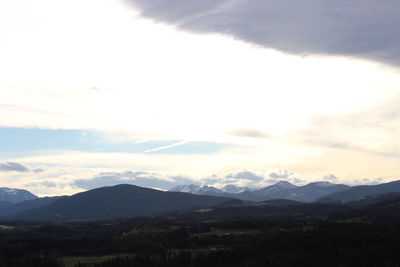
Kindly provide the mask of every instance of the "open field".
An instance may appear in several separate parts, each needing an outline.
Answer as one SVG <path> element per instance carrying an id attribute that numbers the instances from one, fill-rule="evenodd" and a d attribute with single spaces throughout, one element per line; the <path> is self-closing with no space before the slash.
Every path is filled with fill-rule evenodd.
<path id="1" fill-rule="evenodd" d="M 78 264 L 91 265 L 101 263 L 117 258 L 129 258 L 135 256 L 131 254 L 112 254 L 114 255 L 96 256 L 91 256 L 71 257 L 64 257 L 60 259 L 60 261 L 64 266 L 65 267 L 74 267 L 78 265 Z"/>
<path id="2" fill-rule="evenodd" d="M 0 230 L 11 230 L 15 227 L 5 225 L 0 225 Z"/>

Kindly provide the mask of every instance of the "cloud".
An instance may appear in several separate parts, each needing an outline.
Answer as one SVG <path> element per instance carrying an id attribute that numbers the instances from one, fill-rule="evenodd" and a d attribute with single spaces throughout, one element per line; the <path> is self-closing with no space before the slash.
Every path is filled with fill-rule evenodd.
<path id="1" fill-rule="evenodd" d="M 143 171 L 124 171 L 120 172 L 116 171 L 98 173 L 88 178 L 74 178 L 74 177 L 59 179 L 46 179 L 39 181 L 26 184 L 27 186 L 32 187 L 63 188 L 69 187 L 87 190 L 105 186 L 112 186 L 120 184 L 130 184 L 145 187 L 167 190 L 179 185 L 194 184 L 221 187 L 228 184 L 233 184 L 238 186 L 259 187 L 278 182 L 280 180 L 268 179 L 261 174 L 251 171 L 246 170 L 244 171 L 231 172 L 223 176 L 215 174 L 201 179 L 196 179 L 186 176 L 172 175 L 168 175 L 160 173 Z M 293 182 L 292 177 L 288 180 Z"/>
<path id="2" fill-rule="evenodd" d="M 374 185 L 382 183 L 384 180 L 384 179 L 380 177 L 378 178 L 366 178 L 362 179 L 362 180 L 364 184 Z"/>
<path id="3" fill-rule="evenodd" d="M 304 180 L 294 177 L 292 179 L 291 177 L 291 182 L 295 184 L 304 184 L 308 181 Z"/>
<path id="4" fill-rule="evenodd" d="M 263 181 L 268 184 L 273 184 L 283 180 L 297 185 L 301 185 L 306 183 L 309 182 L 308 179 L 304 179 L 297 176 L 299 175 L 292 171 L 284 169 L 277 169 L 273 171 L 268 173 L 266 176 L 270 178 L 267 178 Z"/>
<path id="5" fill-rule="evenodd" d="M 282 1 L 266 0 L 255 0 L 251 1 L 241 0 L 207 0 L 197 1 L 175 0 L 159 0 L 155 1 L 139 0 L 126 0 L 141 11 L 143 16 L 170 24 L 185 30 L 194 32 L 219 33 L 231 35 L 239 39 L 258 45 L 285 51 L 296 54 L 320 54 L 352 56 L 375 60 L 400 66 L 400 28 L 395 26 L 400 25 L 400 3 L 396 0 L 388 0 L 383 3 L 372 0 L 331 1 L 327 0 L 305 0 L 301 1 L 293 0 Z"/>
<path id="6" fill-rule="evenodd" d="M 395 94 L 392 98 L 383 102 L 359 111 L 352 112 L 345 115 L 320 115 L 311 120 L 309 129 L 292 134 L 300 141 L 306 144 L 345 152 L 353 151 L 357 153 L 368 154 L 375 157 L 400 159 L 400 142 L 398 136 L 400 129 L 400 94 Z"/>
<path id="7" fill-rule="evenodd" d="M 43 168 L 32 169 L 29 167 L 20 163 L 14 162 L 5 162 L 1 163 L 0 161 L 0 172 L 7 172 L 11 171 L 24 173 L 25 172 L 41 173 L 45 171 Z"/>
<path id="8" fill-rule="evenodd" d="M 65 188 L 63 187 L 67 186 L 59 181 L 49 180 L 45 180 L 43 181 L 34 182 L 26 184 L 25 185 L 25 186 L 30 187 L 39 187 L 56 188 Z"/>
<path id="9" fill-rule="evenodd" d="M 334 182 L 338 180 L 338 177 L 332 174 L 328 174 L 324 176 L 323 179 L 329 181 Z"/>
<path id="10" fill-rule="evenodd" d="M 218 187 L 221 187 L 228 184 L 233 184 L 239 186 L 258 188 L 261 188 L 278 182 L 284 180 L 296 184 L 304 184 L 306 181 L 297 177 L 294 172 L 288 170 L 278 169 L 272 172 L 263 172 L 251 170 L 245 170 L 241 171 L 231 172 L 223 176 L 214 175 L 205 179 L 201 180 L 207 184 L 213 184 Z"/>
<path id="11" fill-rule="evenodd" d="M 29 172 L 30 170 L 29 168 L 19 163 L 13 162 L 6 162 L 4 163 L 0 163 L 0 172 L 6 172 L 10 171 L 21 172 Z"/>
<path id="12" fill-rule="evenodd" d="M 252 129 L 242 128 L 230 132 L 230 134 L 231 134 L 242 137 L 259 138 L 267 138 L 271 136 L 262 131 L 256 129 Z"/>
<path id="13" fill-rule="evenodd" d="M 290 56 L 270 49 L 262 49 L 221 36 L 192 34 L 138 17 L 118 1 L 87 1 L 84 6 L 80 1 L 66 1 L 61 7 L 48 0 L 39 3 L 28 11 L 29 16 L 15 16 L 20 10 L 17 4 L 2 3 L 4 26 L 1 33 L 4 40 L 0 54 L 3 79 L 0 83 L 5 98 L 0 105 L 3 126 L 94 130 L 102 132 L 126 132 L 127 140 L 187 140 L 246 145 L 256 143 L 274 155 L 284 150 L 274 138 L 261 138 L 268 135 L 275 136 L 307 126 L 309 117 L 325 112 L 347 112 L 341 103 L 347 101 L 351 107 L 365 102 L 359 99 L 375 91 L 380 95 L 387 95 L 388 80 L 394 75 L 389 68 L 383 68 L 350 59 Z M 292 21 L 279 12 L 281 2 L 261 1 L 204 0 L 200 1 L 164 0 L 147 1 L 131 0 L 145 15 L 192 31 L 223 32 L 217 24 L 225 24 L 229 34 L 254 43 L 247 35 L 263 37 L 262 28 L 270 27 L 271 36 L 284 33 L 273 28 Z M 294 19 L 302 15 L 303 8 L 298 8 L 299 3 L 306 5 L 310 13 L 319 8 L 325 8 L 326 0 L 309 5 L 309 0 L 300 1 L 286 0 L 294 6 L 284 11 L 295 10 Z M 297 33 L 323 25 L 314 21 L 305 27 L 297 23 L 293 30 L 288 26 L 286 35 L 294 38 Z M 340 41 L 329 32 L 327 38 L 317 38 L 321 43 L 330 40 Z M 81 36 L 86 41 L 71 47 L 70 41 Z M 79 11 L 72 24 L 67 11 Z M 103 91 L 87 89 L 93 86 L 111 89 Z M 94 28 L 98 29 L 87 38 L 87 30 Z M 265 46 L 274 47 L 274 43 L 260 41 Z M 394 79 L 388 85 L 394 89 L 397 85 Z M 202 26 L 209 24 L 204 31 L 194 25 Z M 19 25 L 31 25 L 28 31 Z M 302 16 L 305 21 L 316 16 Z M 268 142 L 275 142 L 273 152 Z M 264 17 L 265 12 L 278 15 Z M 280 44 L 297 44 L 283 40 Z M 87 12 L 91 13 L 91 19 L 87 21 Z M 57 48 L 64 49 L 64 53 L 58 53 Z M 110 19 L 104 21 L 105 12 Z M 178 148 L 183 151 L 189 145 Z M 87 76 L 80 75 L 87 70 Z M 103 53 L 110 50 L 114 53 Z"/>
<path id="14" fill-rule="evenodd" d="M 212 175 L 202 179 L 201 181 L 206 185 L 212 185 L 217 184 L 223 182 L 224 182 L 227 180 L 222 177 L 218 175 L 214 174 Z M 233 180 L 232 178 L 232 182 L 236 182 L 237 181 L 233 181 L 234 179 Z"/>
<path id="15" fill-rule="evenodd" d="M 246 180 L 255 182 L 260 181 L 261 181 L 265 178 L 262 176 L 250 171 L 238 171 L 240 172 L 235 172 L 227 174 L 225 177 L 226 178 L 230 178 Z"/>
<path id="16" fill-rule="evenodd" d="M 291 171 L 281 169 L 277 169 L 279 170 L 269 173 L 269 175 L 271 178 L 280 179 L 286 179 L 294 175 L 295 174 Z"/>
<path id="17" fill-rule="evenodd" d="M 89 179 L 79 179 L 74 181 L 73 185 L 83 189 L 91 189 L 106 186 L 111 186 L 121 184 L 131 184 L 139 186 L 146 187 L 162 189 L 167 190 L 172 188 L 178 185 L 185 184 L 189 184 L 196 183 L 195 181 L 189 178 L 181 176 L 163 176 L 159 174 L 155 173 L 138 171 L 127 171 L 125 172 L 109 172 L 101 173 Z"/>
<path id="18" fill-rule="evenodd" d="M 367 178 L 357 179 L 352 182 L 352 184 L 357 186 L 358 185 L 376 185 L 381 183 L 384 182 L 384 179 L 380 177 L 376 178 Z"/>

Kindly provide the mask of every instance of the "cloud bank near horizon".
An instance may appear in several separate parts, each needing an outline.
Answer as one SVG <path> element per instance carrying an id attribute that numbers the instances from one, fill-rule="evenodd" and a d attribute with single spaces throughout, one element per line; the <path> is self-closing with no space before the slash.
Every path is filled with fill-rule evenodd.
<path id="1" fill-rule="evenodd" d="M 274 184 L 282 181 L 286 181 L 299 186 L 312 182 L 326 181 L 334 183 L 342 183 L 354 185 L 363 184 L 375 184 L 385 182 L 383 178 L 368 178 L 358 179 L 350 183 L 345 182 L 344 180 L 332 174 L 328 174 L 323 177 L 311 179 L 304 177 L 300 177 L 292 171 L 280 169 L 267 171 L 241 170 L 231 172 L 224 174 L 214 174 L 208 177 L 196 178 L 188 176 L 171 175 L 163 174 L 158 172 L 140 171 L 111 171 L 96 173 L 95 169 L 84 178 L 81 176 L 82 170 L 65 170 L 59 169 L 52 172 L 52 179 L 47 175 L 41 177 L 38 175 L 34 181 L 27 181 L 19 187 L 44 195 L 43 192 L 53 192 L 53 194 L 59 194 L 63 192 L 70 194 L 106 186 L 112 186 L 120 184 L 129 184 L 144 187 L 164 190 L 168 190 L 179 185 L 186 185 L 193 184 L 202 186 L 206 185 L 218 188 L 222 188 L 227 185 L 233 185 L 241 187 L 254 188 L 260 188 Z M 54 177 L 57 172 L 59 177 Z"/>

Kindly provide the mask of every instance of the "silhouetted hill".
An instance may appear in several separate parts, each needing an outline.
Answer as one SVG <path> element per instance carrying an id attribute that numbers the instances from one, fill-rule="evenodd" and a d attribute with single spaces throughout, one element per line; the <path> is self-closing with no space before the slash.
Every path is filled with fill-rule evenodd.
<path id="1" fill-rule="evenodd" d="M 380 194 L 392 192 L 400 192 L 400 181 L 396 181 L 392 182 L 376 185 L 366 185 L 356 186 L 341 192 L 339 192 L 327 195 L 328 198 L 344 201 L 351 201 L 358 200 L 362 199 L 367 196 Z"/>
<path id="2" fill-rule="evenodd" d="M 193 209 L 214 206 L 230 200 L 227 198 L 195 195 L 186 193 L 166 192 L 130 185 L 119 185 L 115 186 L 99 188 L 76 194 L 72 196 L 58 199 L 47 206 L 15 214 L 11 219 L 39 220 L 44 221 L 63 221 L 86 220 L 96 220 L 109 219 L 121 217 L 145 216 L 158 214 L 171 211 Z"/>
<path id="3" fill-rule="evenodd" d="M 348 205 L 354 208 L 360 208 L 368 206 L 380 205 L 382 203 L 388 203 L 395 202 L 400 200 L 400 192 L 388 192 L 390 193 L 386 193 L 375 195 L 367 196 L 362 199 L 348 202 L 342 201 L 343 204 Z"/>
<path id="4" fill-rule="evenodd" d="M 5 216 L 9 216 L 22 212 L 46 206 L 52 203 L 56 200 L 61 198 L 63 197 L 58 196 L 56 197 L 50 197 L 38 198 L 18 203 L 4 202 L 8 204 L 2 204 L 0 201 L 0 218 L 4 218 Z"/>
<path id="5" fill-rule="evenodd" d="M 331 214 L 330 219 L 331 219 L 349 222 L 357 222 L 378 223 L 382 224 L 387 223 L 400 222 L 400 197 L 399 193 L 386 193 L 388 194 L 383 194 L 367 197 L 361 200 L 353 201 L 342 204 L 344 206 L 348 206 L 351 210 L 338 212 Z"/>
<path id="6" fill-rule="evenodd" d="M 274 200 L 270 200 L 262 201 L 262 203 L 263 203 L 271 205 L 285 206 L 292 205 L 296 205 L 303 204 L 303 202 L 296 201 L 285 199 L 272 199 Z"/>
<path id="7" fill-rule="evenodd" d="M 216 206 L 210 209 L 204 210 L 197 210 L 178 212 L 167 214 L 170 218 L 179 219 L 201 220 L 254 219 L 283 220 L 297 218 L 303 220 L 308 220 L 312 218 L 329 218 L 340 221 L 344 220 L 353 221 L 368 222 L 372 220 L 384 222 L 386 218 L 391 221 L 400 220 L 400 193 L 386 193 L 367 197 L 356 201 L 342 201 L 326 199 L 326 202 L 320 202 L 306 203 L 284 199 L 278 199 L 259 202 L 239 202 L 224 206 Z"/>
<path id="8" fill-rule="evenodd" d="M 239 203 L 238 205 L 222 206 L 218 206 L 205 210 L 201 210 L 181 211 L 170 213 L 163 215 L 169 218 L 181 220 L 225 220 L 229 219 L 242 220 L 263 219 L 274 220 L 285 220 L 291 218 L 307 218 L 310 216 L 327 216 L 332 212 L 337 213 L 352 210 L 352 208 L 348 206 L 339 204 L 319 203 L 305 203 L 287 200 L 270 200 L 272 201 L 255 202 L 251 203 L 247 202 Z"/>

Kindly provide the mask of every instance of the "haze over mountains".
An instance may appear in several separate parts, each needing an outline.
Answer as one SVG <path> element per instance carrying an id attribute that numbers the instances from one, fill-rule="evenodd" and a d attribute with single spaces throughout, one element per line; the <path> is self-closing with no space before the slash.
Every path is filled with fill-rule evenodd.
<path id="1" fill-rule="evenodd" d="M 96 220 L 159 215 L 172 212 L 183 212 L 213 208 L 214 212 L 218 212 L 217 207 L 231 207 L 231 216 L 235 216 L 238 209 L 242 209 L 244 214 L 251 216 L 269 213 L 271 209 L 276 213 L 283 214 L 302 211 L 323 213 L 331 210 L 362 206 L 368 204 L 400 198 L 400 181 L 376 185 L 351 186 L 324 182 L 311 183 L 301 186 L 297 186 L 285 181 L 282 181 L 273 185 L 258 189 L 239 188 L 232 185 L 219 189 L 209 186 L 186 185 L 173 188 L 168 192 L 124 184 L 115 186 L 99 188 L 69 196 L 38 198 L 31 193 L 31 199 L 16 203 L 5 201 L 0 201 L 0 219 L 5 220 L 65 221 Z M 7 192 L 21 192 L 25 197 L 27 193 L 23 190 L 8 190 Z"/>

